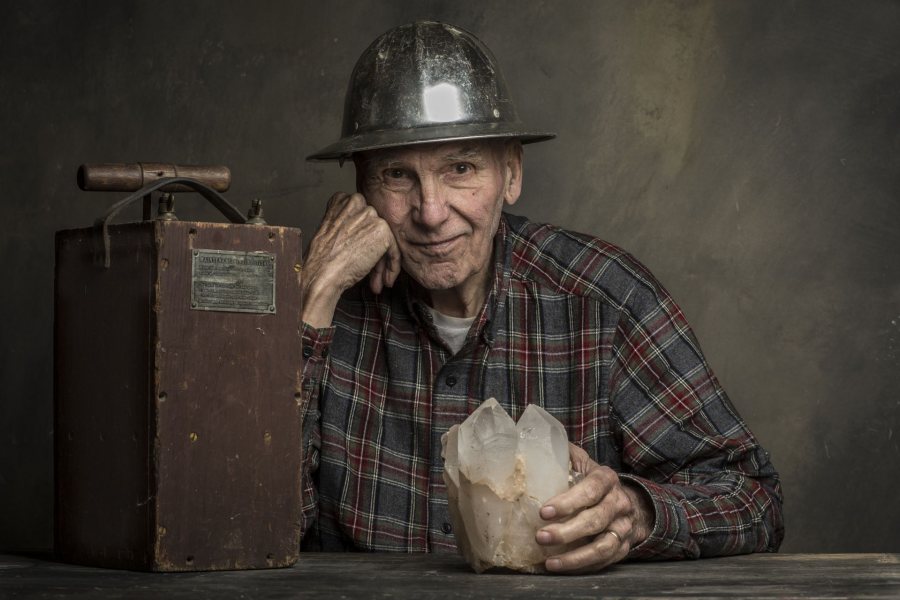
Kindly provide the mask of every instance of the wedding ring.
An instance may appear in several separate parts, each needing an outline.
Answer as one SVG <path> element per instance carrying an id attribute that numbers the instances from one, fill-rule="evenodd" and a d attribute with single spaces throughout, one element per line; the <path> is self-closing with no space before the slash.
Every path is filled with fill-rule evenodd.
<path id="1" fill-rule="evenodd" d="M 624 542 L 619 534 L 612 530 L 606 530 L 606 533 L 608 533 L 614 536 L 621 545 Z"/>

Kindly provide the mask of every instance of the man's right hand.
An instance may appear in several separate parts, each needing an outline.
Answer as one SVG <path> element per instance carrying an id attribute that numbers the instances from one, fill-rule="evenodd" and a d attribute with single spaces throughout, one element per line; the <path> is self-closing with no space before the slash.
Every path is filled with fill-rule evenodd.
<path id="1" fill-rule="evenodd" d="M 303 303 L 302 320 L 314 328 L 330 327 L 336 305 L 342 293 L 369 275 L 371 290 L 378 295 L 384 287 L 392 286 L 400 272 L 401 257 L 397 243 L 388 225 L 365 200 L 361 194 L 336 193 L 329 201 L 327 211 L 310 245 L 303 269 Z"/>

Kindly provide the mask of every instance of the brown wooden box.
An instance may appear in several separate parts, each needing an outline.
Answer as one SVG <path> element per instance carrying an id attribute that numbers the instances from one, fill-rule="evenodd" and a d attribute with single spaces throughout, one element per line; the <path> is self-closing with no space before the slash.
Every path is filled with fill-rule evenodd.
<path id="1" fill-rule="evenodd" d="M 57 232 L 56 241 L 55 337 L 55 515 L 56 551 L 62 560 L 105 567 L 160 571 L 183 571 L 280 567 L 295 563 L 299 545 L 301 419 L 299 401 L 301 385 L 300 288 L 301 234 L 297 229 L 259 225 L 151 221 L 111 226 L 110 267 L 103 268 L 99 238 L 93 228 Z M 245 255 L 251 272 L 274 277 L 274 302 L 262 312 L 234 312 L 246 303 L 244 285 L 221 277 L 224 268 L 191 280 L 196 255 L 217 257 L 220 250 L 226 264 L 239 263 Z M 221 301 L 229 311 L 197 309 L 202 308 Z M 249 298 L 259 304 L 259 292 L 251 290 Z M 274 271 L 265 269 L 264 260 L 272 260 Z"/>

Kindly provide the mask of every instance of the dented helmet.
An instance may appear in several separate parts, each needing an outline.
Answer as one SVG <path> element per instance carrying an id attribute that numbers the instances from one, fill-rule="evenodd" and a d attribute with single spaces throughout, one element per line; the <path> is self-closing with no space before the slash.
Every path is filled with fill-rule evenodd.
<path id="1" fill-rule="evenodd" d="M 451 25 L 435 22 L 417 22 L 394 28 L 376 39 L 359 58 L 351 76 L 345 99 L 341 140 L 309 156 L 308 160 L 346 159 L 356 152 L 406 145 L 464 139 L 493 138 L 518 138 L 523 143 L 542 141 L 556 136 L 552 133 L 534 131 L 521 123 L 495 59 L 489 49 L 472 34 Z"/>

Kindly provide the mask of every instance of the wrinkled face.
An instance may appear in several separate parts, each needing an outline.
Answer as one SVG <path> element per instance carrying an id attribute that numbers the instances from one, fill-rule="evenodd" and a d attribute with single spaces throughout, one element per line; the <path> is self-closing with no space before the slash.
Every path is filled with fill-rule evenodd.
<path id="1" fill-rule="evenodd" d="M 486 287 L 490 278 L 493 241 L 504 204 L 513 204 L 518 198 L 521 188 L 521 147 L 518 143 L 499 140 L 467 140 L 455 142 L 416 145 L 367 153 L 357 159 L 358 186 L 369 202 L 390 226 L 399 246 L 404 270 L 425 288 L 431 290 Z"/>

